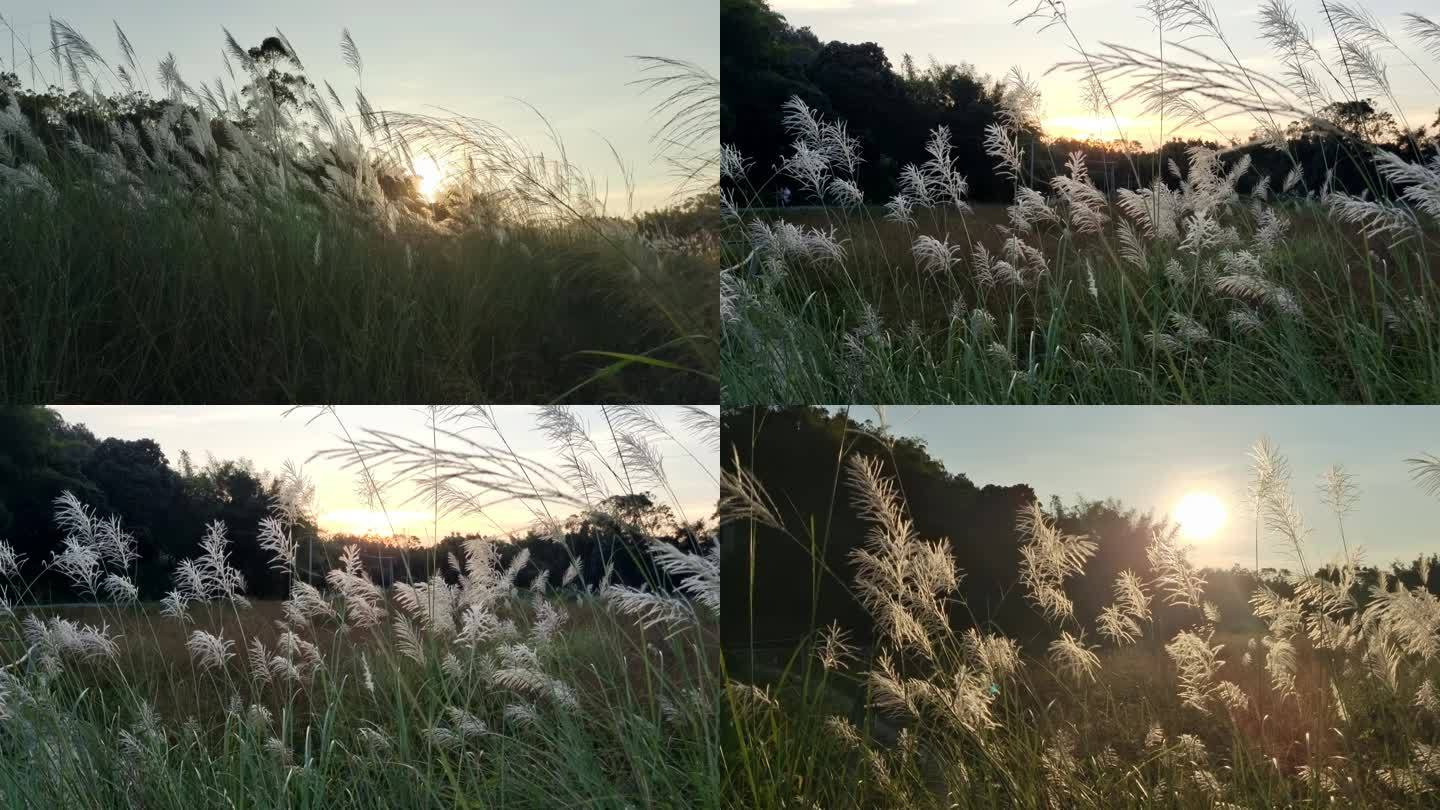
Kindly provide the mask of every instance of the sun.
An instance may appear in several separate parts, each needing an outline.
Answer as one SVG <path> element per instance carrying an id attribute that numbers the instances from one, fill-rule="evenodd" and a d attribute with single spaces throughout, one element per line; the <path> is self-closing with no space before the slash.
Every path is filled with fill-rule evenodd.
<path id="1" fill-rule="evenodd" d="M 415 159 L 413 168 L 414 172 L 420 179 L 419 192 L 427 201 L 433 202 L 444 179 L 444 172 L 436 161 L 428 156 L 422 156 Z"/>
<path id="2" fill-rule="evenodd" d="M 1192 492 L 1185 495 L 1177 505 L 1172 516 L 1178 522 L 1181 532 L 1188 538 L 1201 540 L 1213 537 L 1225 523 L 1226 511 L 1221 501 L 1213 495 L 1205 492 Z"/>

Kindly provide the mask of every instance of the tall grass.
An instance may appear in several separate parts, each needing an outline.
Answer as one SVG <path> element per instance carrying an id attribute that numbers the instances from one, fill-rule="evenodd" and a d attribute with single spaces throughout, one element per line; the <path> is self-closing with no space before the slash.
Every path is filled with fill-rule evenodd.
<path id="1" fill-rule="evenodd" d="M 1361 9 L 1330 3 L 1348 23 L 1336 26 L 1341 48 L 1331 62 L 1280 0 L 1264 4 L 1261 32 L 1291 69 L 1276 78 L 1236 60 L 1213 9 L 1206 3 L 1178 0 L 1146 5 L 1165 29 L 1184 37 L 1158 56 L 1116 45 L 1091 54 L 1071 35 L 1078 57 L 1058 66 L 1085 82 L 1103 113 L 1122 103 L 1137 103 L 1176 129 L 1241 116 L 1295 168 L 1275 176 L 1254 172 L 1249 152 L 1192 146 L 1183 165 L 1157 166 L 1152 186 L 1106 194 L 1079 151 L 1042 187 L 1026 166 L 1022 133 L 1034 131 L 1039 90 L 1017 69 L 1005 79 L 1005 110 L 987 133 L 986 150 L 1016 191 L 1005 210 L 972 207 L 944 126 L 932 132 L 924 165 L 902 167 L 897 194 L 881 209 L 867 206 L 854 169 L 867 157 L 841 121 L 826 121 L 797 97 L 785 105 L 785 124 L 795 143 L 769 182 L 794 184 L 809 209 L 792 215 L 761 209 L 771 189 L 750 185 L 750 158 L 726 147 L 721 159 L 726 225 L 722 279 L 722 388 L 734 402 L 1305 403 L 1433 401 L 1440 392 L 1440 332 L 1436 328 L 1436 226 L 1440 211 L 1440 171 L 1434 138 L 1408 133 L 1408 160 L 1396 152 L 1342 138 L 1343 153 L 1326 156 L 1330 170 L 1344 159 L 1370 166 L 1366 191 L 1332 189 L 1330 174 L 1309 181 L 1287 150 L 1286 125 L 1297 120 L 1322 133 L 1342 132 L 1328 104 L 1360 101 L 1354 90 L 1330 80 L 1364 56 L 1363 87 L 1387 109 L 1400 109 L 1384 68 L 1384 56 L 1396 50 L 1426 75 L 1423 54 L 1409 54 Z M 1408 33 L 1433 57 L 1440 27 L 1412 13 Z M 1040 2 L 1027 18 L 1070 30 L 1064 4 Z"/>
<path id="2" fill-rule="evenodd" d="M 1120 572 L 1113 602 L 1090 623 L 1077 618 L 1065 586 L 1083 576 L 1095 541 L 1064 534 L 1038 504 L 1019 513 L 1022 566 L 1017 589 L 1051 625 L 1046 638 L 1023 640 L 976 619 L 956 591 L 960 576 L 947 541 L 918 537 L 897 484 L 885 471 L 889 460 L 842 451 L 836 471 L 838 508 L 852 508 L 873 526 L 843 575 L 816 560 L 812 577 L 844 577 L 873 622 L 867 643 L 815 614 L 808 635 L 789 646 L 724 650 L 722 661 L 727 680 L 724 777 L 731 800 L 745 807 L 1076 807 L 1430 807 L 1440 789 L 1440 702 L 1435 699 L 1440 647 L 1440 602 L 1424 580 L 1414 588 L 1384 574 L 1368 588 L 1357 575 L 1360 555 L 1347 545 L 1332 579 L 1313 575 L 1304 562 L 1316 554 L 1294 498 L 1288 463 L 1275 447 L 1262 441 L 1254 450 L 1252 485 L 1257 533 L 1297 563 L 1298 573 L 1258 583 L 1249 601 L 1256 636 L 1220 630 L 1219 609 L 1206 599 L 1206 581 L 1171 528 L 1157 530 L 1147 550 L 1149 570 Z M 767 493 L 749 471 L 738 466 L 726 473 L 722 519 L 743 535 L 765 525 L 812 549 L 825 548 L 826 515 L 786 515 L 772 505 L 786 501 L 784 492 Z M 1322 477 L 1335 520 L 1354 507 L 1354 482 L 1341 471 Z M 725 581 L 724 598 L 733 605 L 755 604 L 744 577 Z M 1436 479 L 1436 460 L 1425 456 L 1409 461 L 1422 486 Z M 745 606 L 728 611 L 726 621 L 747 621 Z"/>
<path id="3" fill-rule="evenodd" d="M 26 401 L 546 401 L 562 399 L 716 402 L 716 251 L 711 239 L 673 238 L 661 223 L 614 211 L 607 190 L 569 159 L 557 132 L 545 154 L 481 119 L 436 120 L 374 107 L 359 87 L 348 106 L 332 86 L 286 84 L 275 70 L 303 75 L 303 65 L 282 33 L 273 39 L 280 55 L 259 59 L 226 35 L 230 83 L 189 85 L 170 60 L 162 64 L 163 96 L 151 101 L 133 50 L 117 27 L 121 58 L 113 66 L 78 32 L 54 20 L 52 48 L 10 68 L 16 81 L 54 55 L 56 92 L 0 93 L 0 353 L 0 396 Z M 707 111 L 707 73 L 688 63 L 648 58 L 639 64 L 660 116 L 682 103 L 696 107 L 689 118 L 657 117 L 658 138 L 670 138 Z M 705 189 L 704 151 L 686 139 L 663 154 L 694 169 L 676 191 Z M 448 176 L 431 200 L 420 195 L 414 165 L 420 159 L 438 161 Z M 359 84 L 364 63 L 347 31 L 340 44 Z"/>
<path id="4" fill-rule="evenodd" d="M 318 585 L 304 571 L 290 528 L 308 510 L 303 482 L 291 480 L 260 530 L 262 544 L 292 580 L 284 603 L 249 603 L 243 578 L 229 563 L 225 525 L 210 526 L 199 557 L 176 565 L 173 590 L 160 605 L 136 604 L 127 568 L 135 558 L 134 541 L 116 519 L 101 518 L 69 493 L 56 501 L 56 521 L 66 540 L 41 567 L 64 573 L 91 607 L 28 606 L 24 562 L 0 542 L 0 622 L 8 629 L 0 645 L 0 793 L 7 806 L 72 808 L 159 807 L 719 807 L 718 675 L 714 671 L 719 551 L 655 546 L 656 562 L 679 583 L 678 590 L 613 584 L 608 571 L 591 582 L 578 564 L 559 582 L 542 575 L 523 591 L 514 586 L 527 564 L 524 553 L 500 567 L 495 542 L 476 538 L 427 581 L 400 581 L 385 590 L 372 582 L 357 549 L 350 546 Z M 347 449 L 378 477 L 366 477 L 380 502 L 407 486 L 459 498 L 468 488 L 461 481 L 389 476 L 389 461 L 372 457 L 357 443 Z M 415 463 L 433 471 L 472 462 L 540 476 L 545 468 L 504 450 L 443 453 L 433 442 Z M 536 486 L 515 495 L 544 514 L 544 500 L 587 500 L 582 491 Z M 641 447 L 664 441 L 636 421 L 616 434 Z M 469 502 L 497 496 L 471 483 Z M 574 424 L 574 416 L 555 408 L 547 418 Z M 697 414 L 694 424 L 702 434 L 714 426 Z M 584 448 L 574 456 L 599 464 Z M 488 414 L 470 414 L 494 428 Z"/>

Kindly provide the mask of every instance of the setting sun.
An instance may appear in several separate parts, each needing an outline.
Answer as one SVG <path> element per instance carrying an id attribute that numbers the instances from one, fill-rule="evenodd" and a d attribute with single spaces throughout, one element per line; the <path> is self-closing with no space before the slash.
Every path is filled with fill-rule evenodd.
<path id="1" fill-rule="evenodd" d="M 419 193 L 428 201 L 433 202 L 444 179 L 444 172 L 436 161 L 427 155 L 416 158 L 413 168 L 419 179 Z"/>
<path id="2" fill-rule="evenodd" d="M 415 533 L 422 530 L 414 527 L 429 528 L 430 513 L 414 511 L 392 511 L 387 514 L 383 511 L 363 509 L 339 509 L 326 512 L 319 516 L 319 525 L 323 530 L 336 533 L 360 536 L 389 536 L 392 531 L 400 534 Z"/>
<path id="3" fill-rule="evenodd" d="M 1173 516 L 1178 523 L 1183 534 L 1192 539 L 1206 539 L 1211 537 L 1223 526 L 1226 516 L 1226 510 L 1218 498 L 1208 493 L 1200 492 L 1192 492 L 1183 497 L 1174 511 Z"/>

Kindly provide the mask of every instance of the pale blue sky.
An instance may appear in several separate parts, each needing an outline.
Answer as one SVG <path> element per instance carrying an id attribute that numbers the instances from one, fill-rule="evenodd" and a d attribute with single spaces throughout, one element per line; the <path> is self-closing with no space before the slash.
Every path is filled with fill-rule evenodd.
<path id="1" fill-rule="evenodd" d="M 348 447 L 341 426 L 359 441 L 365 429 L 385 431 L 428 443 L 431 438 L 425 408 L 417 406 L 338 406 L 339 420 L 312 407 L 289 412 L 286 406 L 51 406 L 69 422 L 85 424 L 98 438 L 153 439 L 162 447 L 172 467 L 177 466 L 182 449 L 190 453 L 196 464 L 204 464 L 208 453 L 220 460 L 250 459 L 260 471 L 279 472 L 286 461 L 304 464 L 304 473 L 316 484 L 317 508 L 322 528 L 388 534 L 388 528 L 427 539 L 434 534 L 433 514 L 426 503 L 400 503 L 413 489 L 400 487 L 386 504 L 389 520 L 371 509 L 357 493 L 356 472 L 344 469 L 340 461 L 310 458 L 317 452 Z M 707 519 L 714 513 L 718 499 L 718 454 L 683 429 L 678 408 L 658 406 L 650 410 L 682 443 L 657 442 L 676 499 L 671 500 L 661 488 L 651 487 L 657 500 L 678 507 L 689 520 Z M 529 406 L 495 406 L 492 412 L 516 455 L 558 469 L 560 460 L 535 426 L 537 408 Z M 493 535 L 525 529 L 532 521 L 528 508 L 512 502 L 486 510 L 486 514 L 441 518 L 438 534 L 473 531 Z M 613 447 L 600 406 L 575 407 L 597 445 L 608 452 Z M 493 446 L 501 441 L 493 432 L 471 428 L 466 436 Z M 440 448 L 460 449 L 456 442 L 439 437 Z M 557 519 L 576 510 L 558 507 Z M 624 488 L 611 486 L 612 495 Z"/>
<path id="2" fill-rule="evenodd" d="M 1073 44 L 1062 26 L 1039 32 L 1040 24 L 1032 21 L 1017 27 L 1012 23 L 1035 7 L 1035 0 L 1019 0 L 1012 6 L 1005 0 L 771 0 L 771 7 L 797 26 L 809 26 L 822 41 L 878 42 L 896 66 L 907 51 L 923 66 L 931 54 L 944 63 L 972 62 L 980 72 L 1000 77 L 1016 66 L 1040 81 L 1047 129 L 1051 134 L 1111 138 L 1117 134 L 1108 112 L 1096 119 L 1081 102 L 1080 83 L 1072 73 L 1043 74 L 1055 63 L 1075 58 Z M 1113 42 L 1155 53 L 1158 39 L 1149 20 L 1142 17 L 1139 0 L 1070 0 L 1064 3 L 1077 38 L 1087 50 L 1097 50 L 1101 42 Z M 1258 38 L 1258 0 L 1212 0 L 1223 28 L 1243 65 L 1276 76 L 1280 71 L 1268 45 Z M 1440 99 L 1432 85 L 1398 53 L 1385 54 L 1398 101 L 1414 126 L 1434 123 Z M 1403 11 L 1439 17 L 1432 0 L 1359 0 L 1358 4 L 1370 10 L 1434 80 L 1440 83 L 1440 65 L 1404 35 Z M 1334 57 L 1333 39 L 1316 2 L 1298 1 L 1291 3 L 1318 46 Z M 1158 123 L 1127 104 L 1116 108 L 1126 137 L 1150 144 L 1157 142 Z M 1219 129 L 1248 135 L 1253 126 L 1237 117 Z M 1193 40 L 1186 43 L 1208 53 L 1219 47 L 1213 40 Z M 1199 133 L 1215 138 L 1214 129 Z M 1183 39 L 1188 35 L 1178 32 L 1173 39 Z"/>
<path id="3" fill-rule="evenodd" d="M 612 212 L 624 213 L 623 181 L 602 135 L 609 138 L 635 170 L 637 209 L 663 203 L 675 186 L 664 163 L 654 161 L 652 106 L 656 98 L 626 84 L 642 76 L 632 55 L 655 55 L 690 60 L 718 75 L 719 53 L 718 13 L 715 0 L 505 1 L 413 0 L 405 3 L 334 0 L 158 3 L 147 0 L 42 0 L 17 6 L 0 1 L 0 12 L 37 54 L 49 48 L 49 15 L 66 21 L 86 36 L 112 65 L 122 63 L 112 19 L 126 32 L 154 88 L 157 63 L 173 51 L 182 76 L 192 84 L 228 77 L 222 63 L 223 25 L 247 48 L 280 28 L 294 45 L 318 88 L 328 79 L 353 113 L 355 76 L 342 61 L 339 45 L 342 29 L 348 27 L 364 59 L 363 89 L 375 108 L 434 113 L 440 108 L 497 123 L 536 147 L 544 146 L 544 129 L 532 113 L 511 98 L 523 99 L 548 116 L 565 139 L 573 160 L 600 179 L 610 178 Z M 0 69 L 12 69 L 10 34 L 0 29 Z M 54 81 L 54 63 L 41 59 L 47 78 Z"/>
<path id="4" fill-rule="evenodd" d="M 1428 453 L 1440 455 L 1440 406 L 1149 407 L 959 407 L 886 407 L 886 421 L 896 435 L 921 437 L 951 473 L 963 473 L 978 485 L 1029 483 L 1047 505 L 1052 494 L 1073 505 L 1078 494 L 1096 500 L 1114 497 L 1135 509 L 1167 515 L 1188 492 L 1208 492 L 1219 498 L 1229 512 L 1224 526 L 1211 540 L 1195 541 L 1194 559 L 1206 565 L 1254 564 L 1253 521 L 1246 515 L 1242 496 L 1250 476 L 1248 452 L 1256 441 L 1267 435 L 1290 461 L 1292 488 L 1307 525 L 1313 529 L 1306 557 L 1324 562 L 1341 553 L 1333 516 L 1317 493 L 1318 479 L 1331 464 L 1340 464 L 1355 477 L 1362 494 L 1354 512 L 1346 518 L 1346 538 L 1365 547 L 1367 562 L 1380 564 L 1440 550 L 1440 502 L 1414 485 L 1405 459 Z M 1262 543 L 1261 565 L 1285 565 L 1285 558 L 1269 543 Z M 875 409 L 859 405 L 851 408 L 851 419 L 876 421 Z"/>

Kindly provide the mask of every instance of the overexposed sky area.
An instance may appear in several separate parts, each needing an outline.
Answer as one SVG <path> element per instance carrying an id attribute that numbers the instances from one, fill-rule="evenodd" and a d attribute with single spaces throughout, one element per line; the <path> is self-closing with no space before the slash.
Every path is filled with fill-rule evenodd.
<path id="1" fill-rule="evenodd" d="M 287 460 L 304 466 L 305 474 L 315 485 L 321 529 L 359 533 L 415 535 L 428 542 L 438 528 L 424 489 L 403 481 L 388 489 L 383 511 L 366 503 L 358 466 L 345 467 L 346 458 L 311 458 L 318 452 L 350 448 L 349 437 L 362 442 L 370 430 L 389 433 L 431 446 L 430 413 L 421 406 L 337 406 L 332 414 L 315 407 L 290 410 L 283 406 L 52 406 L 68 422 L 85 424 L 98 438 L 154 439 L 174 468 L 183 449 L 201 466 L 210 455 L 220 460 L 250 459 L 261 472 L 279 473 Z M 648 411 L 677 438 L 655 440 L 674 497 L 654 483 L 635 483 L 635 491 L 652 490 L 656 499 L 690 520 L 711 518 L 718 502 L 718 453 L 704 438 L 686 429 L 680 408 L 657 406 Z M 527 406 L 496 406 L 491 409 L 498 432 L 479 420 L 456 413 L 438 420 L 439 436 L 434 440 L 442 450 L 477 452 L 466 439 L 559 471 L 562 459 L 537 427 L 538 408 Z M 468 513 L 439 517 L 438 533 L 475 532 L 495 536 L 523 531 L 535 521 L 529 506 L 512 501 Z M 613 454 L 615 446 L 601 406 L 573 407 L 598 449 L 619 469 Z M 629 489 L 601 471 L 612 495 Z M 552 502 L 555 518 L 560 519 L 579 510 Z M 389 480 L 390 470 L 382 468 L 373 473 L 380 483 Z M 591 457 L 588 465 L 603 471 L 603 462 Z M 482 490 L 471 488 L 480 501 L 489 499 Z M 444 436 L 445 431 L 461 434 L 464 439 Z"/>
<path id="2" fill-rule="evenodd" d="M 1415 484 L 1406 460 L 1427 453 L 1440 455 L 1440 406 L 1375 407 L 1352 406 L 1228 407 L 1142 406 L 898 407 L 885 408 L 885 422 L 896 436 L 920 436 L 951 473 L 964 474 L 978 486 L 1030 484 L 1047 507 L 1052 495 L 1073 506 L 1078 494 L 1094 501 L 1114 497 L 1138 511 L 1170 516 L 1187 494 L 1207 494 L 1218 500 L 1225 514 L 1218 531 L 1211 538 L 1190 538 L 1193 560 L 1210 566 L 1254 565 L 1254 525 L 1243 496 L 1251 476 L 1250 448 L 1267 436 L 1289 460 L 1293 495 L 1310 531 L 1306 559 L 1323 562 L 1339 556 L 1342 548 L 1334 516 L 1322 501 L 1317 482 L 1330 465 L 1339 464 L 1354 477 L 1361 496 L 1344 524 L 1348 543 L 1366 548 L 1366 562 L 1376 565 L 1440 551 L 1440 501 Z M 1273 542 L 1262 539 L 1261 566 L 1285 567 L 1287 559 Z M 875 409 L 856 405 L 849 410 L 853 420 L 876 422 Z"/>
<path id="3" fill-rule="evenodd" d="M 516 2 L 505 0 L 414 0 L 404 3 L 380 3 L 373 0 L 281 0 L 158 2 L 147 0 L 38 0 L 17 5 L 0 1 L 0 14 L 10 28 L 0 27 L 0 71 L 16 71 L 27 85 L 35 68 L 39 82 L 56 82 L 57 70 L 49 56 L 51 15 L 72 25 L 95 46 L 111 66 L 124 64 L 115 29 L 117 22 L 131 42 L 154 95 L 162 95 L 156 66 L 172 52 L 181 76 L 193 86 L 221 79 L 232 86 L 221 55 L 226 27 L 246 49 L 282 29 L 302 59 L 310 79 L 324 95 L 327 79 L 354 115 L 354 88 L 360 85 L 375 109 L 434 114 L 451 113 L 488 120 L 554 158 L 543 124 L 519 99 L 544 113 L 563 137 L 573 162 L 610 187 L 610 212 L 625 214 L 624 181 L 606 137 L 634 170 L 637 210 L 665 204 L 676 184 L 667 165 L 655 159 L 653 137 L 660 123 L 650 113 L 659 96 L 629 84 L 642 76 L 636 54 L 689 60 L 718 76 L 719 52 L 718 12 L 714 0 L 587 0 Z M 360 79 L 343 62 L 339 42 L 348 27 L 364 61 Z M 32 66 L 26 50 L 37 55 Z"/>
<path id="4" fill-rule="evenodd" d="M 1048 135 L 1109 140 L 1121 135 L 1150 147 L 1160 141 L 1159 119 L 1146 114 L 1135 104 L 1118 104 L 1115 117 L 1103 109 L 1098 116 L 1084 104 L 1080 76 L 1062 71 L 1044 75 L 1055 64 L 1079 56 L 1067 30 L 1059 25 L 1041 32 L 1041 23 L 1033 20 L 1016 26 L 1015 21 L 1035 8 L 1036 0 L 1019 0 L 1013 5 L 1005 0 L 771 0 L 771 7 L 797 26 L 809 26 L 821 41 L 877 42 L 897 68 L 908 51 L 922 67 L 931 55 L 943 63 L 971 63 L 981 73 L 1000 78 L 1016 65 L 1039 82 L 1043 94 L 1041 115 Z M 1412 128 L 1435 123 L 1440 94 L 1430 79 L 1440 83 L 1440 63 L 1404 34 L 1404 11 L 1440 18 L 1440 10 L 1431 2 L 1408 0 L 1358 0 L 1350 3 L 1369 10 L 1430 78 L 1393 50 L 1382 50 L 1399 108 Z M 1075 36 L 1086 51 L 1096 51 L 1104 41 L 1156 53 L 1159 49 L 1158 33 L 1136 0 L 1069 0 L 1063 4 Z M 1282 70 L 1268 43 L 1260 39 L 1258 0 L 1211 0 L 1221 27 L 1242 64 L 1258 73 L 1279 77 Z M 1318 1 L 1304 0 L 1292 4 L 1301 23 L 1309 29 L 1314 44 L 1338 66 L 1334 40 Z M 1237 117 L 1210 126 L 1165 133 L 1169 137 L 1247 138 L 1254 128 L 1253 121 Z M 1196 38 L 1193 32 L 1177 31 L 1165 38 L 1216 56 L 1225 56 L 1224 46 L 1212 38 Z M 1361 96 L 1371 95 L 1393 112 L 1395 108 L 1376 93 L 1362 90 Z M 1106 88 L 1113 96 L 1122 88 Z"/>

